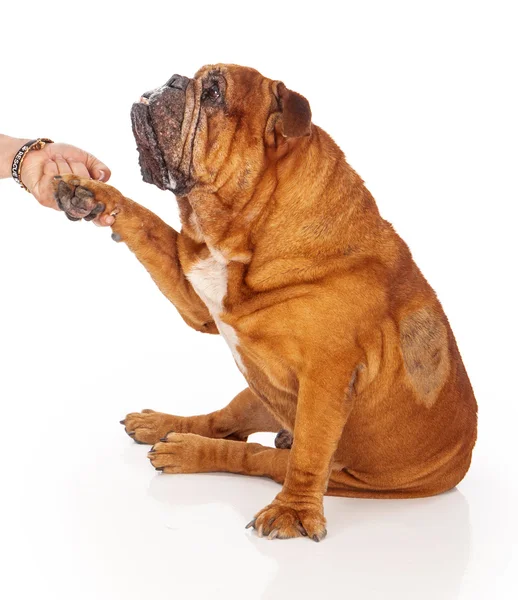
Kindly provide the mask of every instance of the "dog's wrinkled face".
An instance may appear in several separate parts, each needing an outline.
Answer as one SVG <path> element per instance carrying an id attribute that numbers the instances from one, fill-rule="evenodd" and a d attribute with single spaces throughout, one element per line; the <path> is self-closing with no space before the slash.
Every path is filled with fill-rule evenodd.
<path id="1" fill-rule="evenodd" d="M 175 74 L 164 86 L 143 95 L 139 102 L 133 105 L 131 114 L 133 129 L 139 153 L 139 160 L 144 181 L 172 191 L 179 196 L 186 195 L 196 186 L 205 186 L 208 191 L 216 191 L 229 183 L 243 189 L 253 184 L 264 168 L 267 154 L 265 149 L 277 147 L 286 138 L 310 135 L 311 113 L 307 99 L 289 90 L 281 83 L 265 78 L 255 70 L 234 65 L 203 66 L 192 79 Z"/>

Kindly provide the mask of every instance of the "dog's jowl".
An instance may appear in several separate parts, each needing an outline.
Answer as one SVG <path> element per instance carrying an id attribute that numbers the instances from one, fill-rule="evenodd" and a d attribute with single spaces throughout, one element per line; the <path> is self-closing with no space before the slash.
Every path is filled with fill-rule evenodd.
<path id="1" fill-rule="evenodd" d="M 283 485 L 278 495 L 248 524 L 263 536 L 285 538 L 306 535 L 317 542 L 326 535 L 323 495 L 371 498 L 412 498 L 438 494 L 458 485 L 468 470 L 476 438 L 477 405 L 451 329 L 436 295 L 412 259 L 408 247 L 380 215 L 373 198 L 331 137 L 313 123 L 309 103 L 303 96 L 249 68 L 230 65 L 204 66 L 194 77 L 172 76 L 166 85 L 146 93 L 131 111 L 143 179 L 175 194 L 183 227 L 178 233 L 153 214 L 106 184 L 68 175 L 55 182 L 59 206 L 74 220 L 106 214 L 114 215 L 113 238 L 127 245 L 189 325 L 200 332 L 223 335 L 248 385 L 227 407 L 206 416 L 182 417 L 150 411 L 128 414 L 123 423 L 128 434 L 140 443 L 154 444 L 148 455 L 154 467 L 168 474 L 220 471 L 270 477 Z M 260 431 L 282 432 L 274 449 L 247 442 L 249 434 Z"/>

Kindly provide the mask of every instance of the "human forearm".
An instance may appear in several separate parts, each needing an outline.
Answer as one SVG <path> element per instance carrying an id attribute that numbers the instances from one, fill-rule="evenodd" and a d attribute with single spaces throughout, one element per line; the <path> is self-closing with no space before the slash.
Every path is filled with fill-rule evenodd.
<path id="1" fill-rule="evenodd" d="M 14 157 L 20 148 L 29 140 L 27 139 L 13 138 L 6 135 L 0 134 L 0 179 L 9 177 L 11 173 L 11 168 Z"/>

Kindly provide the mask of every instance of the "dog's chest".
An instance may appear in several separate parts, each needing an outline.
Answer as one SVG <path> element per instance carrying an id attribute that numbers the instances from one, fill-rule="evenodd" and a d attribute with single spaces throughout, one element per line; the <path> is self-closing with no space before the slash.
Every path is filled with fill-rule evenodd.
<path id="1" fill-rule="evenodd" d="M 219 331 L 229 346 L 236 362 L 244 375 L 246 370 L 238 350 L 239 340 L 234 328 L 222 321 L 221 315 L 224 311 L 223 304 L 228 289 L 228 278 L 227 263 L 221 255 L 215 252 L 211 252 L 210 256 L 195 263 L 186 275 L 198 295 L 206 305 L 217 326 Z"/>

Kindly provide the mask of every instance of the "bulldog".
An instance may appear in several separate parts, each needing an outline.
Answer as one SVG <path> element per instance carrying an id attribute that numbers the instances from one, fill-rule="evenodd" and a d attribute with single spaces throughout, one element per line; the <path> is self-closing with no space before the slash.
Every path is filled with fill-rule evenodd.
<path id="1" fill-rule="evenodd" d="M 61 209 L 72 219 L 92 219 L 106 214 L 114 217 L 112 238 L 127 245 L 189 326 L 203 333 L 223 335 L 248 386 L 224 408 L 205 416 L 181 417 L 148 410 L 128 414 L 121 423 L 136 442 L 153 445 L 148 455 L 153 467 L 166 473 L 226 472 L 269 477 L 283 485 L 276 497 L 246 525 L 269 539 L 305 536 L 319 542 L 326 534 L 323 495 L 369 498 L 414 498 L 439 494 L 456 486 L 468 472 L 477 431 L 477 404 L 453 334 L 438 298 L 412 259 L 408 246 L 379 214 L 375 201 L 330 135 L 312 123 L 310 105 L 303 96 L 249 68 L 232 65 L 205 66 L 192 78 L 175 75 L 163 86 L 147 93 L 133 106 L 131 116 L 144 181 L 176 194 L 183 229 L 177 232 L 152 213 L 104 183 L 66 175 L 55 179 L 55 195 Z M 261 431 L 278 432 L 275 448 L 247 442 L 248 435 Z"/>

